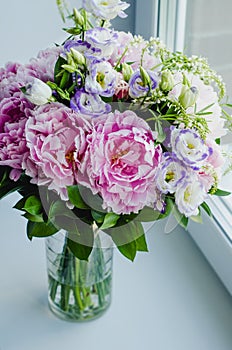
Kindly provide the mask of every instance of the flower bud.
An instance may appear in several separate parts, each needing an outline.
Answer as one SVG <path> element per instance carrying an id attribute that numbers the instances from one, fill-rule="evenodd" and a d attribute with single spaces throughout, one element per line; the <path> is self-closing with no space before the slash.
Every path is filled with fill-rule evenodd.
<path id="1" fill-rule="evenodd" d="M 184 85 L 183 85 L 180 96 L 179 97 L 179 101 L 181 105 L 185 108 L 187 108 L 192 106 L 195 104 L 198 97 L 198 90 L 197 88 L 193 86 L 189 88 L 188 86 Z"/>
<path id="2" fill-rule="evenodd" d="M 169 91 L 173 89 L 174 85 L 174 81 L 172 73 L 168 70 L 164 71 L 163 71 L 161 76 L 160 89 L 163 91 Z"/>
<path id="3" fill-rule="evenodd" d="M 85 65 L 86 61 L 85 63 L 85 58 L 83 54 L 82 54 L 78 51 L 75 49 L 71 47 L 70 49 L 71 55 L 75 63 L 81 65 Z"/>
<path id="4" fill-rule="evenodd" d="M 133 73 L 133 69 L 132 68 L 129 64 L 125 63 L 123 63 L 122 66 L 122 72 L 124 80 L 127 82 L 129 81 Z"/>
<path id="5" fill-rule="evenodd" d="M 82 15 L 80 13 L 76 8 L 73 9 L 73 13 L 74 19 L 76 24 L 82 26 L 84 25 L 84 19 Z"/>
<path id="6" fill-rule="evenodd" d="M 36 105 L 43 105 L 49 102 L 49 100 L 52 96 L 52 91 L 50 87 L 45 83 L 39 79 L 35 78 L 34 78 L 32 82 L 27 84 L 22 90 L 23 91 L 26 98 L 32 103 Z"/>
<path id="7" fill-rule="evenodd" d="M 149 75 L 145 69 L 141 66 L 140 69 L 140 73 L 142 81 L 145 87 L 146 86 L 150 86 L 151 84 L 151 79 Z"/>

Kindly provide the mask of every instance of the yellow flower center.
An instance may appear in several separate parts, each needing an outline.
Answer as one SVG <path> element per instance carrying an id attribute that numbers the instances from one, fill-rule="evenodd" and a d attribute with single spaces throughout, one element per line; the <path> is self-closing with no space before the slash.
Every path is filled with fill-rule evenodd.
<path id="1" fill-rule="evenodd" d="M 123 150 L 125 151 L 122 151 L 117 154 L 113 156 L 112 157 L 112 162 L 114 163 L 121 157 L 127 154 L 128 152 L 128 150 Z"/>
<path id="2" fill-rule="evenodd" d="M 189 189 L 187 188 L 185 192 L 184 193 L 184 200 L 187 202 L 189 202 L 190 196 L 191 198 L 191 193 Z"/>
<path id="3" fill-rule="evenodd" d="M 104 81 L 105 75 L 103 73 L 99 72 L 98 71 L 96 79 L 97 81 L 101 86 L 102 87 L 104 87 Z"/>
<path id="4" fill-rule="evenodd" d="M 195 148 L 193 144 L 190 143 L 186 146 L 190 149 L 194 149 Z"/>
<path id="5" fill-rule="evenodd" d="M 166 182 L 170 182 L 170 181 L 174 180 L 175 176 L 175 175 L 173 171 L 170 171 L 166 173 L 166 179 L 165 177 Z"/>
<path id="6" fill-rule="evenodd" d="M 74 153 L 75 152 L 72 151 L 68 152 L 65 156 L 65 158 L 68 163 L 69 164 L 74 162 L 75 161 L 74 157 Z"/>

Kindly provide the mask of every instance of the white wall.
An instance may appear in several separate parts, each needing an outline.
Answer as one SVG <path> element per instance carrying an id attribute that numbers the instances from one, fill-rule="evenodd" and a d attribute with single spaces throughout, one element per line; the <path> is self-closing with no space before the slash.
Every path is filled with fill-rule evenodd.
<path id="1" fill-rule="evenodd" d="M 0 66 L 2 66 L 8 61 L 17 61 L 25 63 L 33 56 L 37 55 L 39 50 L 47 48 L 56 42 L 60 44 L 66 37 L 65 32 L 61 30 L 64 25 L 59 14 L 56 4 L 56 0 L 41 0 L 37 1 L 29 0 L 7 0 L 5 1 L 1 0 L 0 19 L 0 40 L 1 44 L 0 53 Z M 80 0 L 68 0 L 71 10 L 73 6 L 79 7 L 81 2 Z"/>
<path id="2" fill-rule="evenodd" d="M 208 58 L 209 62 L 213 68 L 221 74 L 228 87 L 228 94 L 232 97 L 232 26 L 231 21 L 232 5 L 232 1 L 226 0 L 188 0 L 188 9 L 186 25 L 187 25 L 186 36 L 186 53 L 200 55 Z"/>
<path id="3" fill-rule="evenodd" d="M 0 67 L 4 65 L 7 61 L 17 61 L 25 64 L 30 58 L 36 56 L 39 50 L 44 49 L 55 43 L 61 44 L 67 36 L 65 32 L 61 30 L 65 25 L 62 21 L 56 5 L 56 0 L 40 0 L 36 1 L 30 0 L 7 0 L 5 1 L 1 0 L 0 19 L 0 40 L 1 44 L 0 49 Z M 113 21 L 113 28 L 134 32 L 135 12 L 135 0 L 126 0 L 131 4 L 130 8 L 126 11 L 128 15 L 128 19 L 122 19 L 118 18 Z M 66 0 L 71 11 L 73 7 L 80 8 L 81 6 L 81 0 Z"/>

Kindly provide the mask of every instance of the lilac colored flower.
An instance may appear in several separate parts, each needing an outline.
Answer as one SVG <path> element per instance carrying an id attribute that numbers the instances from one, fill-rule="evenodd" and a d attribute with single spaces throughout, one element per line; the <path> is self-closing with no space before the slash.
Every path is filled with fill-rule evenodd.
<path id="1" fill-rule="evenodd" d="M 198 207 L 203 203 L 207 196 L 207 194 L 203 186 L 199 180 L 194 172 L 192 172 L 190 176 L 184 181 L 181 184 L 177 189 L 175 195 L 175 202 L 180 212 L 181 213 L 187 217 L 195 216 L 199 214 L 199 210 Z"/>
<path id="2" fill-rule="evenodd" d="M 69 39 L 71 40 L 67 40 L 64 45 L 64 53 L 61 53 L 61 56 L 66 59 L 66 52 L 70 52 L 71 48 L 75 49 L 76 50 L 82 54 L 87 58 L 93 58 L 101 54 L 101 50 L 97 48 L 93 47 L 91 47 L 90 43 L 89 43 L 85 41 L 73 39 Z"/>
<path id="3" fill-rule="evenodd" d="M 171 135 L 171 144 L 173 153 L 175 153 L 176 157 L 182 161 L 182 162 L 196 170 L 200 168 L 200 167 L 204 165 L 207 159 L 212 153 L 212 148 L 207 146 L 204 141 L 194 130 L 188 129 L 179 129 L 173 128 Z"/>
<path id="4" fill-rule="evenodd" d="M 105 97 L 110 97 L 114 95 L 116 84 L 116 73 L 110 64 L 109 62 L 95 60 L 90 63 L 89 71 L 89 75 L 86 76 L 85 84 L 85 88 L 86 92 L 92 93 L 94 94 L 98 94 Z"/>
<path id="5" fill-rule="evenodd" d="M 144 96 L 149 92 L 149 88 L 148 84 L 144 84 L 141 74 L 139 70 L 137 70 L 132 76 L 129 82 L 129 95 L 133 98 L 138 98 Z M 151 84 L 151 89 L 155 89 L 157 87 L 158 83 L 158 78 L 155 72 L 151 71 L 147 71 L 148 74 L 150 78 Z"/>
<path id="6" fill-rule="evenodd" d="M 23 158 L 28 155 L 28 150 L 26 145 L 25 134 L 25 126 L 27 119 L 30 114 L 30 110 L 33 106 L 26 100 L 21 92 L 13 94 L 14 96 L 7 98 L 3 99 L 0 103 L 0 165 L 4 165 L 9 166 L 13 168 L 11 176 L 16 181 L 21 174 Z"/>
<path id="7" fill-rule="evenodd" d="M 84 0 L 82 1 L 83 5 L 82 5 L 85 10 L 91 13 L 95 16 L 100 18 L 104 20 L 110 20 L 116 17 L 117 16 L 124 18 L 127 16 L 123 11 L 127 9 L 127 8 L 131 5 L 123 1 L 117 0 L 110 0 L 106 1 L 98 0 Z"/>
<path id="8" fill-rule="evenodd" d="M 98 52 L 96 52 L 95 56 L 99 59 L 103 58 L 106 59 L 110 57 L 113 51 L 117 45 L 118 35 L 114 30 L 112 30 L 105 28 L 100 27 L 96 27 L 96 28 L 91 29 L 86 32 L 86 38 L 85 36 L 86 41 L 90 44 L 92 48 L 98 49 Z"/>
<path id="9" fill-rule="evenodd" d="M 72 108 L 75 112 L 80 113 L 87 116 L 93 117 L 97 117 L 104 114 L 108 114 L 111 110 L 111 106 L 103 101 L 100 97 L 99 95 L 95 94 L 88 93 L 82 90 L 77 90 L 77 91 L 72 99 L 71 98 L 70 104 L 70 108 Z"/>
<path id="10" fill-rule="evenodd" d="M 79 52 L 83 53 L 90 48 L 91 45 L 85 41 L 73 39 L 71 39 L 66 41 L 63 47 L 65 52 L 70 52 L 70 49 L 73 48 L 77 50 Z"/>
<path id="11" fill-rule="evenodd" d="M 27 175 L 32 177 L 31 182 L 39 185 L 46 185 L 51 190 L 55 190 L 61 197 L 64 201 L 68 199 L 66 186 L 74 184 L 74 171 L 76 170 L 77 162 L 74 162 L 74 152 L 80 155 L 84 152 L 86 143 L 85 138 L 85 133 L 89 127 L 88 122 L 67 107 L 59 103 L 52 103 L 36 108 L 26 124 L 26 137 L 27 145 L 30 151 L 29 157 L 24 162 L 24 167 Z M 79 151 L 75 147 L 75 138 L 79 136 Z"/>
<path id="12" fill-rule="evenodd" d="M 157 186 L 161 192 L 166 194 L 169 193 L 173 193 L 176 191 L 177 187 L 186 177 L 188 173 L 186 166 L 184 167 L 180 160 L 176 158 L 174 154 L 168 153 L 164 153 L 162 157 L 162 160 L 159 165 L 156 176 L 156 180 Z"/>
<path id="13" fill-rule="evenodd" d="M 155 147 L 152 132 L 147 123 L 130 110 L 123 113 L 116 111 L 103 118 L 100 117 L 93 120 L 94 126 L 92 134 L 87 139 L 88 145 L 77 175 L 77 182 L 91 189 L 94 194 L 99 193 L 103 199 L 103 207 L 118 214 L 128 214 L 132 212 L 136 213 L 146 205 L 154 207 L 157 197 L 157 192 L 156 185 L 154 180 L 156 169 L 161 159 L 162 151 L 160 146 Z"/>

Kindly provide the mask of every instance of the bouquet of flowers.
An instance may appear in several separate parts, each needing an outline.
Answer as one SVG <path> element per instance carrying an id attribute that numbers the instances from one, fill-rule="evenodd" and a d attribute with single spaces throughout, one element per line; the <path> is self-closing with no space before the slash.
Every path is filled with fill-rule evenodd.
<path id="1" fill-rule="evenodd" d="M 206 60 L 200 57 L 188 57 L 179 52 L 171 52 L 157 37 L 146 41 L 141 37 L 112 29 L 109 21 L 117 16 L 126 17 L 124 10 L 129 6 L 126 2 L 118 0 L 103 2 L 92 0 L 83 0 L 81 10 L 74 9 L 68 17 L 74 24 L 64 30 L 70 35 L 64 43 L 39 52 L 38 56 L 26 64 L 8 63 L 0 72 L 0 198 L 16 190 L 22 197 L 15 206 L 27 218 L 27 234 L 29 238 L 51 236 L 62 228 L 70 234 L 66 247 L 79 259 L 88 260 L 95 239 L 93 226 L 109 235 L 123 255 L 133 261 L 137 251 L 148 251 L 142 222 L 159 220 L 173 213 L 179 223 L 186 228 L 189 219 L 200 221 L 202 208 L 210 215 L 210 209 L 206 202 L 209 196 L 229 194 L 218 188 L 224 162 L 220 144 L 221 137 L 225 135 L 231 117 L 222 108 L 222 99 L 225 95 L 225 87 L 221 78 L 209 66 Z M 56 1 L 63 12 L 61 1 Z"/>

